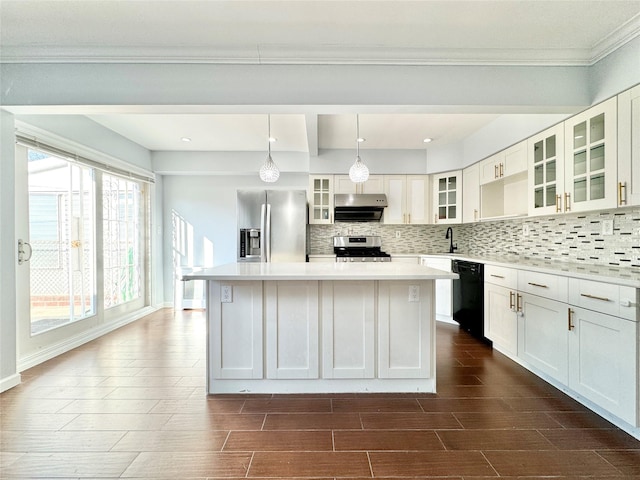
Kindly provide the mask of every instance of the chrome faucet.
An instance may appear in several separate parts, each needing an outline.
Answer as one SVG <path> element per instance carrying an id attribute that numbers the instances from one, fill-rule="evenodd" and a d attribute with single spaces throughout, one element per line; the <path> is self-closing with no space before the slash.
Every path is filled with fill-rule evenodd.
<path id="1" fill-rule="evenodd" d="M 449 239 L 450 241 L 449 254 L 453 254 L 456 249 L 457 251 L 457 244 L 454 245 L 453 240 L 453 231 L 451 227 L 448 227 L 446 233 L 445 239 Z"/>

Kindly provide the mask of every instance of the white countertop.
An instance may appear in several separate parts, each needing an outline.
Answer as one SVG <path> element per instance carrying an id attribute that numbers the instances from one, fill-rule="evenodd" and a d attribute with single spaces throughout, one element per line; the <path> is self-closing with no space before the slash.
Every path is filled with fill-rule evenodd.
<path id="1" fill-rule="evenodd" d="M 487 265 L 492 265 L 566 276 L 575 278 L 609 283 L 636 288 L 640 288 L 640 269 L 612 266 L 574 263 L 554 261 L 524 256 L 512 255 L 498 256 L 494 255 L 442 254 L 412 254 L 422 257 L 440 257 L 477 262 Z"/>
<path id="2" fill-rule="evenodd" d="M 457 279 L 459 275 L 419 265 L 396 263 L 338 263 L 334 262 L 324 263 L 301 263 L 233 263 L 210 268 L 194 269 L 182 276 L 182 280 L 416 280 Z"/>

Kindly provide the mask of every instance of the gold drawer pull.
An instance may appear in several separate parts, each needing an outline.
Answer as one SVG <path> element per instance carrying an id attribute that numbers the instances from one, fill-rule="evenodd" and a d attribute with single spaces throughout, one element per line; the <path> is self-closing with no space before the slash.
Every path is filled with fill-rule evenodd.
<path id="1" fill-rule="evenodd" d="M 509 293 L 509 306 L 510 310 L 513 310 L 515 306 L 514 303 L 515 303 L 514 301 L 515 293 L 511 291 Z"/>
<path id="2" fill-rule="evenodd" d="M 571 195 L 570 193 L 565 193 L 565 211 L 571 211 L 571 207 L 570 203 Z"/>
<path id="3" fill-rule="evenodd" d="M 530 285 L 536 287 L 545 288 L 549 288 L 548 286 L 541 284 L 534 283 L 530 282 L 527 283 Z"/>
<path id="4" fill-rule="evenodd" d="M 581 296 L 591 299 L 603 301 L 607 302 L 611 301 L 611 300 L 605 297 L 601 297 L 593 295 L 587 294 L 581 294 Z"/>
<path id="5" fill-rule="evenodd" d="M 561 212 L 562 208 L 561 203 L 561 196 L 557 194 L 556 197 L 556 213 Z"/>
<path id="6" fill-rule="evenodd" d="M 503 279 L 506 277 L 503 276 L 494 274 L 490 274 L 491 278 L 492 277 Z"/>
<path id="7" fill-rule="evenodd" d="M 522 297 L 520 294 L 516 294 L 516 311 L 521 312 L 522 312 L 522 304 L 521 306 Z"/>
<path id="8" fill-rule="evenodd" d="M 568 330 L 571 331 L 574 327 L 574 325 L 572 323 L 572 316 L 573 310 L 572 312 L 571 308 L 568 308 Z"/>
<path id="9" fill-rule="evenodd" d="M 499 166 L 499 177 L 503 177 L 504 176 L 504 172 L 503 163 L 500 163 Z"/>

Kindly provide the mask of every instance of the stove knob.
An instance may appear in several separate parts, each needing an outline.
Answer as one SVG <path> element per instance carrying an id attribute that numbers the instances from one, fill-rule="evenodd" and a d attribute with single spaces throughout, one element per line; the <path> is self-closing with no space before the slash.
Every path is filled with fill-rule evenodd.
<path id="1" fill-rule="evenodd" d="M 365 262 L 366 260 L 365 256 L 364 258 L 363 256 L 361 259 L 362 262 Z"/>
<path id="2" fill-rule="evenodd" d="M 350 261 L 353 262 L 354 260 L 354 258 L 350 258 Z"/>
<path id="3" fill-rule="evenodd" d="M 377 260 L 377 259 L 375 256 L 373 259 L 373 262 L 376 262 Z"/>

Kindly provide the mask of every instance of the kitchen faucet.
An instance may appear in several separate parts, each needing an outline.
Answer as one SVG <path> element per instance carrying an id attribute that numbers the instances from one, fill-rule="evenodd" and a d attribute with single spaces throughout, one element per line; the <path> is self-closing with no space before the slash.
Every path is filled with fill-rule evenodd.
<path id="1" fill-rule="evenodd" d="M 449 239 L 450 241 L 449 254 L 453 254 L 456 249 L 457 251 L 457 244 L 454 245 L 453 240 L 453 231 L 451 227 L 448 227 L 446 233 L 445 239 Z"/>

